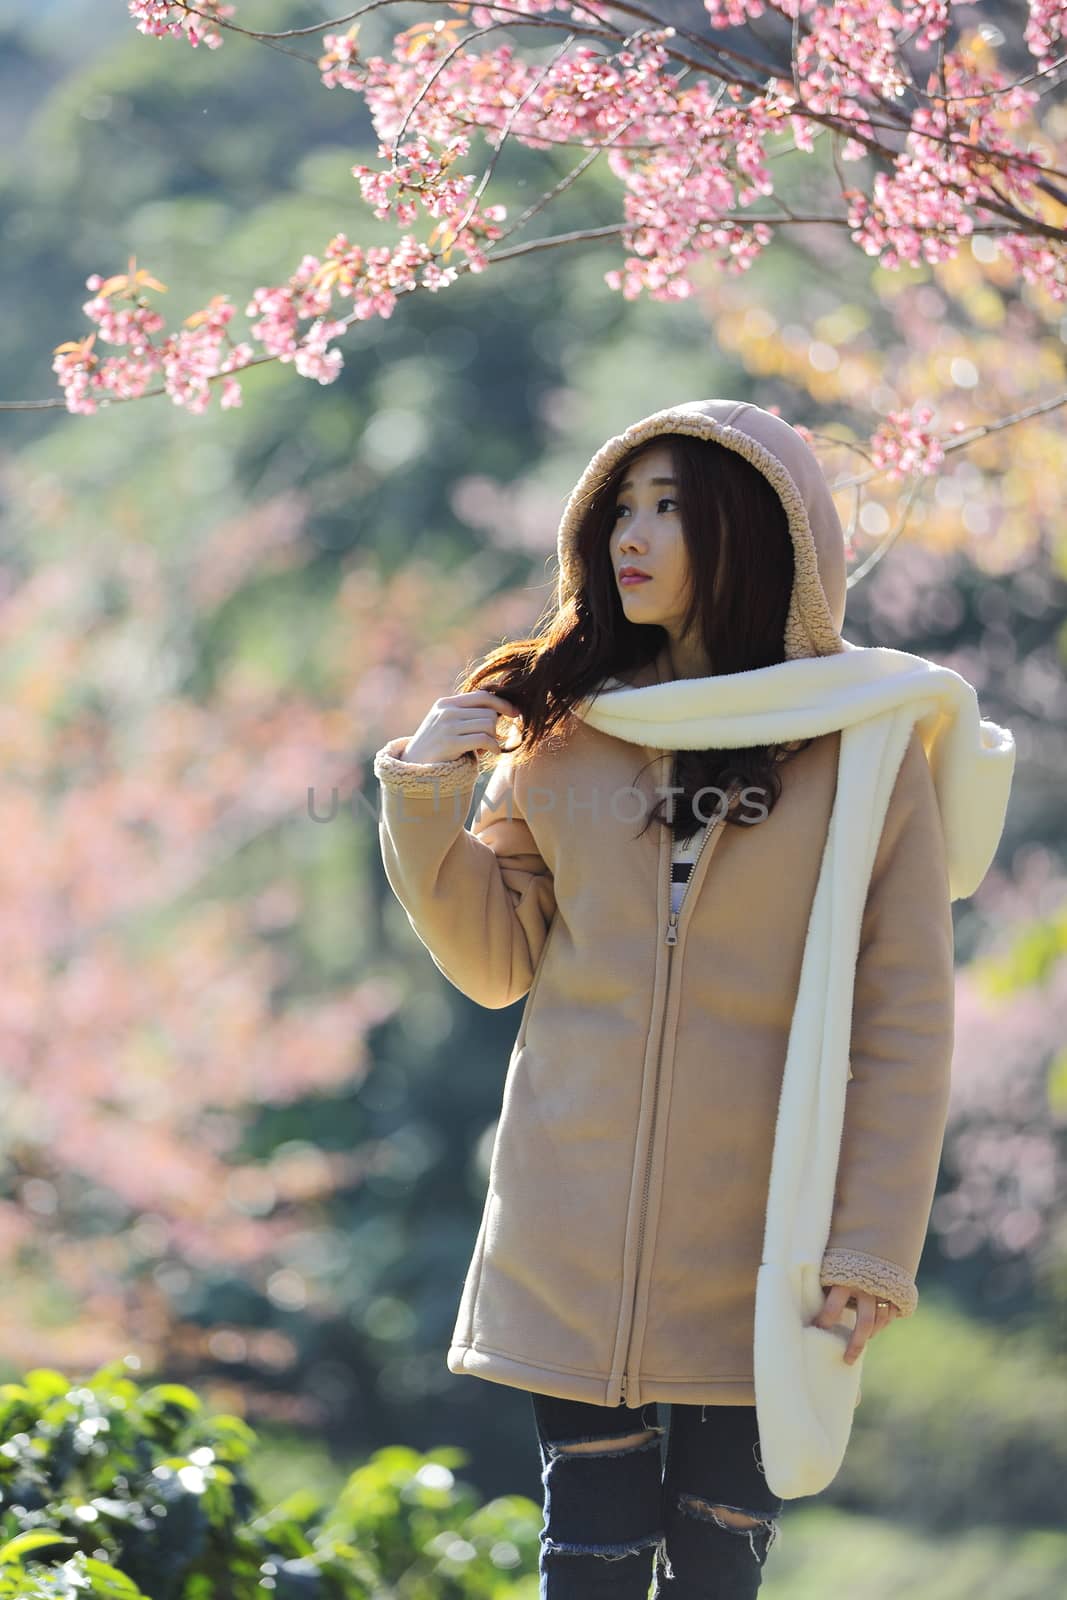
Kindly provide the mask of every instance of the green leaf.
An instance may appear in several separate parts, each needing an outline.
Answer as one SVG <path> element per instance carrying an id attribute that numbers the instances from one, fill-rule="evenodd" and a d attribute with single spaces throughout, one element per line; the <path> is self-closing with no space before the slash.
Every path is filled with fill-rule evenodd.
<path id="1" fill-rule="evenodd" d="M 204 1425 L 204 1438 L 216 1452 L 217 1456 L 232 1463 L 244 1460 L 258 1443 L 258 1437 L 253 1429 L 241 1418 L 228 1414 L 209 1418 Z"/>
<path id="2" fill-rule="evenodd" d="M 77 1544 L 75 1537 L 43 1529 L 37 1529 L 18 1534 L 0 1547 L 0 1564 L 5 1565 L 17 1563 L 29 1551 L 53 1544 Z"/>
<path id="3" fill-rule="evenodd" d="M 42 1405 L 54 1397 L 64 1395 L 72 1386 L 71 1380 L 61 1373 L 52 1369 L 40 1368 L 31 1370 L 24 1375 L 23 1381 L 31 1404 Z"/>
<path id="4" fill-rule="evenodd" d="M 197 1414 L 202 1410 L 200 1398 L 189 1388 L 181 1384 L 169 1383 L 154 1386 L 144 1392 L 141 1398 L 142 1409 L 154 1410 L 167 1406 L 174 1406 L 193 1415 Z"/>
<path id="5" fill-rule="evenodd" d="M 147 1600 L 136 1584 L 124 1574 L 109 1564 L 90 1557 L 83 1557 L 83 1564 L 86 1575 L 92 1579 L 94 1600 Z"/>
<path id="6" fill-rule="evenodd" d="M 289 1520 L 308 1521 L 322 1509 L 323 1499 L 321 1494 L 309 1488 L 295 1490 L 281 1500 L 275 1503 L 262 1521 L 268 1522 L 271 1529 L 276 1529 L 279 1523 Z"/>

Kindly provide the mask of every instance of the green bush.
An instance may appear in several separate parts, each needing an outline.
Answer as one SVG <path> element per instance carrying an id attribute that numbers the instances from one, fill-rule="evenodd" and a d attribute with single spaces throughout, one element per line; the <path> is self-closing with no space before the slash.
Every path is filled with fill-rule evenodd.
<path id="1" fill-rule="evenodd" d="M 300 1487 L 268 1506 L 270 1465 L 254 1431 L 234 1415 L 206 1416 L 195 1393 L 179 1384 L 138 1387 L 121 1360 L 80 1381 L 43 1369 L 0 1387 L 0 1600 L 374 1600 L 536 1600 L 540 1507 L 521 1495 L 502 1496 L 481 1504 L 480 1493 L 454 1475 L 466 1452 L 443 1446 L 424 1454 L 398 1445 L 378 1450 L 331 1491 Z M 836 1592 L 861 1573 L 865 1600 L 881 1600 L 906 1588 L 928 1600 L 960 1600 L 983 1589 L 983 1573 L 996 1572 L 1003 1600 L 1043 1600 L 1067 1586 L 1067 1534 L 1062 1531 L 1062 1483 L 1067 1470 L 1067 1443 L 1062 1430 L 1067 1381 L 1033 1337 L 1014 1331 L 981 1328 L 930 1296 L 922 1314 L 877 1340 L 866 1358 L 862 1399 L 843 1471 L 819 1501 L 787 1506 L 766 1573 L 767 1600 L 804 1600 Z"/>
<path id="2" fill-rule="evenodd" d="M 983 1326 L 954 1308 L 945 1295 L 925 1293 L 916 1315 L 879 1334 L 866 1355 L 861 1399 L 843 1469 L 822 1498 L 836 1506 L 905 1521 L 930 1533 L 971 1527 L 1058 1528 L 1063 1523 L 1063 1485 L 1067 1478 L 1067 1373 L 1036 1330 Z"/>
<path id="3" fill-rule="evenodd" d="M 890 1520 L 851 1515 L 812 1505 L 808 1510 L 785 1511 L 779 1536 L 770 1552 L 759 1600 L 827 1600 L 840 1596 L 862 1596 L 862 1600 L 898 1600 L 902 1594 L 921 1600 L 971 1600 L 988 1596 L 1000 1600 L 1050 1600 L 1067 1592 L 1067 1532 L 1048 1530 L 1012 1534 L 996 1529 L 974 1527 L 953 1537 L 920 1534 Z"/>
<path id="4" fill-rule="evenodd" d="M 302 1488 L 268 1510 L 245 1473 L 257 1435 L 237 1416 L 204 1416 L 198 1396 L 184 1386 L 166 1383 L 138 1390 L 122 1360 L 79 1382 L 44 1368 L 0 1389 L 0 1600 L 265 1600 L 357 1600 L 387 1594 L 397 1600 L 532 1600 L 537 1591 L 536 1567 L 541 1510 L 522 1496 L 504 1496 L 485 1504 L 451 1470 L 467 1459 L 462 1449 L 441 1447 L 426 1454 L 395 1446 L 380 1450 L 350 1475 L 332 1507 L 312 1490 Z"/>

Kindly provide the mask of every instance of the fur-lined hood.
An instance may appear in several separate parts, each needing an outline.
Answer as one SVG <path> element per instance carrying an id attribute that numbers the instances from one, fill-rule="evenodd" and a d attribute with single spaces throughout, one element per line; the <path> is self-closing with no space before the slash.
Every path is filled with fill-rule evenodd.
<path id="1" fill-rule="evenodd" d="M 742 455 L 772 483 L 785 508 L 795 551 L 795 577 L 785 630 L 784 651 L 786 660 L 837 653 L 849 648 L 841 636 L 846 600 L 846 565 L 843 530 L 828 483 L 814 453 L 796 429 L 780 417 L 750 402 L 719 398 L 684 402 L 648 415 L 605 441 L 589 462 L 567 500 L 557 534 L 559 603 L 562 607 L 577 591 L 582 573 L 574 542 L 589 497 L 604 483 L 622 456 L 631 448 L 671 431 L 712 439 Z"/>

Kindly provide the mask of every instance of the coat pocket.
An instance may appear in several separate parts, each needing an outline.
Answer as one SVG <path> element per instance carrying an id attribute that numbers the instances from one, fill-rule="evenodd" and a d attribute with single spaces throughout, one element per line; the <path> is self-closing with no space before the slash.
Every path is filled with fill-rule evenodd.
<path id="1" fill-rule="evenodd" d="M 783 1499 L 818 1494 L 834 1479 L 844 1457 L 858 1400 L 862 1356 L 850 1366 L 843 1358 L 852 1329 L 845 1325 L 824 1329 L 809 1323 L 824 1298 L 818 1284 L 818 1269 L 812 1264 L 762 1263 L 757 1274 L 754 1351 L 756 1406 L 763 1464 L 769 1488 Z"/>
<path id="2" fill-rule="evenodd" d="M 829 1329 L 807 1324 L 800 1332 L 804 1343 L 804 1366 L 807 1373 L 809 1391 L 816 1393 L 824 1392 L 831 1383 L 841 1383 L 842 1368 L 847 1377 L 856 1376 L 853 1410 L 861 1398 L 859 1384 L 862 1355 L 851 1367 L 843 1360 L 852 1330 L 839 1324 Z M 842 1455 L 848 1439 L 849 1428 L 841 1442 Z"/>

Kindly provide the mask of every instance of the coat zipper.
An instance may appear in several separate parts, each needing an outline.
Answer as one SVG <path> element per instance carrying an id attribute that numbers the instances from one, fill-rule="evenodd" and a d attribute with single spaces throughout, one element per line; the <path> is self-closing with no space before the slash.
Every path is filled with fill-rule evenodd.
<path id="1" fill-rule="evenodd" d="M 668 873 L 668 915 L 664 938 L 667 948 L 667 973 L 657 1052 L 652 1115 L 646 1152 L 643 1191 L 635 1258 L 633 1297 L 631 1303 L 628 1343 L 632 1333 L 650 1186 L 651 1168 L 656 1126 L 665 1025 L 669 1007 L 673 949 L 678 941 L 677 925 L 689 901 L 689 893 L 703 852 L 711 837 L 725 826 L 725 814 L 707 823 L 677 912 L 670 908 L 673 856 L 671 851 L 667 851 Z M 621 1379 L 621 1403 L 626 1403 L 629 1373 L 625 1369 Z"/>

